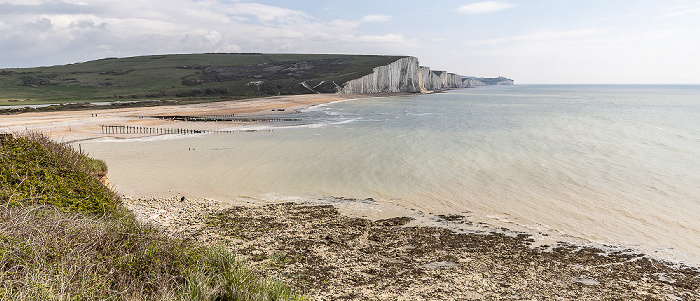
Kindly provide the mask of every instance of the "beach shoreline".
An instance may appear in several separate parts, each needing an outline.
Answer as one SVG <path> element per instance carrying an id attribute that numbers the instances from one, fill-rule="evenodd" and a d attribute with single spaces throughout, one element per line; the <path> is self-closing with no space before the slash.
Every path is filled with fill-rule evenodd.
<path id="1" fill-rule="evenodd" d="M 159 135 L 160 132 L 131 134 L 106 134 L 102 132 L 102 125 L 150 128 L 155 130 L 182 129 L 194 131 L 214 131 L 228 129 L 251 123 L 242 121 L 192 122 L 162 118 L 166 116 L 229 116 L 249 118 L 293 113 L 317 105 L 353 99 L 404 95 L 408 93 L 385 93 L 383 94 L 317 94 L 289 95 L 211 102 L 194 104 L 108 109 L 82 110 L 78 111 L 34 112 L 11 115 L 0 115 L 0 129 L 7 133 L 40 132 L 46 136 L 58 142 L 69 143 L 106 137 L 120 139 L 141 138 Z"/>
<path id="2" fill-rule="evenodd" d="M 280 277 L 308 295 L 320 299 L 439 300 L 498 299 L 606 299 L 699 300 L 700 276 L 698 269 L 654 259 L 630 250 L 611 251 L 589 246 L 534 240 L 530 234 L 494 229 L 480 233 L 455 231 L 449 226 L 473 222 L 458 214 L 434 216 L 444 227 L 416 223 L 415 216 L 403 215 L 371 217 L 346 213 L 341 205 L 361 201 L 374 206 L 374 200 L 339 199 L 336 205 L 304 203 L 268 203 L 244 204 L 241 200 L 199 199 L 194 196 L 155 199 L 134 197 L 122 199 L 124 203 L 141 221 L 153 224 L 170 235 L 213 245 L 222 244 L 256 267 L 262 274 Z M 184 128 L 210 131 L 235 127 L 251 123 L 235 122 L 191 122 L 157 118 L 163 116 L 234 115 L 238 117 L 265 116 L 284 114 L 331 102 L 388 95 L 340 95 L 333 94 L 273 97 L 179 106 L 20 114 L 0 117 L 0 124 L 6 132 L 39 131 L 60 142 L 74 142 L 97 138 L 127 139 L 157 136 L 153 134 L 127 134 L 107 135 L 100 132 L 100 124 L 162 128 Z"/>
<path id="3" fill-rule="evenodd" d="M 238 202 L 174 197 L 169 199 L 141 199 L 125 198 L 124 203 L 141 221 L 155 225 L 169 235 L 193 240 L 210 245 L 223 245 L 256 268 L 261 274 L 281 278 L 314 299 L 405 300 L 555 299 L 560 300 L 580 299 L 593 300 L 611 299 L 640 300 L 699 300 L 700 270 L 654 259 L 630 250 L 611 252 L 596 248 L 565 243 L 535 246 L 531 236 L 523 233 L 488 232 L 480 233 L 459 233 L 444 227 L 414 225 L 412 217 L 399 216 L 377 220 L 346 215 L 333 205 L 304 203 L 242 204 Z M 459 215 L 437 216 L 445 225 L 469 222 Z M 338 199 L 339 202 L 374 202 L 370 200 Z"/>

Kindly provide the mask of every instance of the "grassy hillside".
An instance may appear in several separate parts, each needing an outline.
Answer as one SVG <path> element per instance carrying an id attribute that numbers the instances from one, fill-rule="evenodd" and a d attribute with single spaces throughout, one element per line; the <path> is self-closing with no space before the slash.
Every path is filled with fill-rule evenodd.
<path id="1" fill-rule="evenodd" d="M 315 93 L 300 84 L 305 82 L 316 91 L 324 93 L 335 92 L 335 86 L 370 73 L 374 67 L 387 64 L 401 58 L 396 56 L 293 54 L 180 54 L 176 55 L 159 55 L 122 58 L 110 58 L 87 62 L 59 66 L 13 69 L 0 69 L 0 105 L 11 105 L 97 101 L 192 98 L 205 99 L 216 99 L 224 97 L 249 97 L 269 95 Z"/>
<path id="2" fill-rule="evenodd" d="M 301 300 L 300 296 L 279 281 L 261 278 L 223 249 L 198 246 L 183 240 L 167 238 L 151 227 L 139 223 L 122 205 L 118 198 L 98 181 L 98 175 L 105 172 L 104 166 L 74 151 L 38 135 L 30 135 L 23 137 L 0 136 L 0 300 Z"/>

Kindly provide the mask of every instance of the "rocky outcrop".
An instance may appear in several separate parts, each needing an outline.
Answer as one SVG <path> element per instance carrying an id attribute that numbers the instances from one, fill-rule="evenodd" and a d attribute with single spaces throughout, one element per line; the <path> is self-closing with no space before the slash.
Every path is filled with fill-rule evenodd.
<path id="1" fill-rule="evenodd" d="M 465 82 L 460 75 L 443 71 L 433 71 L 428 67 L 420 66 L 417 58 L 413 57 L 405 57 L 387 65 L 374 68 L 372 73 L 345 83 L 339 88 L 338 93 L 349 94 L 364 94 L 394 92 L 425 93 L 432 91 L 438 91 L 448 89 L 471 87 L 471 85 L 465 86 Z M 467 80 L 466 84 L 471 83 Z"/>
<path id="2" fill-rule="evenodd" d="M 315 204 L 284 203 L 255 206 L 242 206 L 233 201 L 173 197 L 169 199 L 123 199 L 124 205 L 132 211 L 138 220 L 152 224 L 171 236 L 184 237 L 206 244 L 220 244 L 235 251 L 238 256 L 266 275 L 273 277 L 280 275 L 302 275 L 287 278 L 291 284 L 304 287 L 310 299 L 326 300 L 353 299 L 376 300 L 415 300 L 427 295 L 433 300 L 474 300 L 491 299 L 495 296 L 525 296 L 529 299 L 570 299 L 574 295 L 581 300 L 638 300 L 641 292 L 651 300 L 697 300 L 699 287 L 697 269 L 662 262 L 630 251 L 612 252 L 591 247 L 560 243 L 555 246 L 530 246 L 533 237 L 527 234 L 508 235 L 508 230 L 480 233 L 455 233 L 447 227 L 471 222 L 472 218 L 459 215 L 428 215 L 435 224 L 443 227 L 418 225 L 408 226 L 413 217 L 409 216 L 372 220 L 344 215 L 336 208 L 325 203 Z M 372 200 L 335 199 L 334 204 L 346 203 L 374 205 Z M 358 289 L 357 278 L 372 282 Z M 422 213 L 414 215 L 426 218 Z"/>

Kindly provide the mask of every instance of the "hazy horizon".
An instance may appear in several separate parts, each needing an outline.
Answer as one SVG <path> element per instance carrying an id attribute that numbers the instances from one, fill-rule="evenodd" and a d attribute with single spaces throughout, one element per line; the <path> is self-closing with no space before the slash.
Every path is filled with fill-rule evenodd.
<path id="1" fill-rule="evenodd" d="M 410 1 L 359 1 L 349 5 L 344 1 L 209 1 L 179 0 L 130 2 L 59 0 L 0 0 L 0 68 L 32 67 L 69 64 L 103 58 L 178 53 L 242 52 L 407 55 L 418 57 L 422 65 L 463 75 L 485 77 L 502 76 L 516 80 L 516 84 L 700 84 L 700 38 L 700 0 L 662 1 L 646 0 L 564 2 L 552 0 L 462 1 L 452 0 L 436 2 Z"/>

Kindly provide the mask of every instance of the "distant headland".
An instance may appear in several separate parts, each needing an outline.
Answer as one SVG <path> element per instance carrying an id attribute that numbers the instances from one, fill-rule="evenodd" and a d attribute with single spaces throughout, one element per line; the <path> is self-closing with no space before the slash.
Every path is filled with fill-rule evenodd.
<path id="1" fill-rule="evenodd" d="M 472 80 L 472 84 L 475 86 L 497 85 L 512 85 L 514 84 L 514 80 L 500 76 L 496 78 L 471 77 L 463 77 Z"/>

